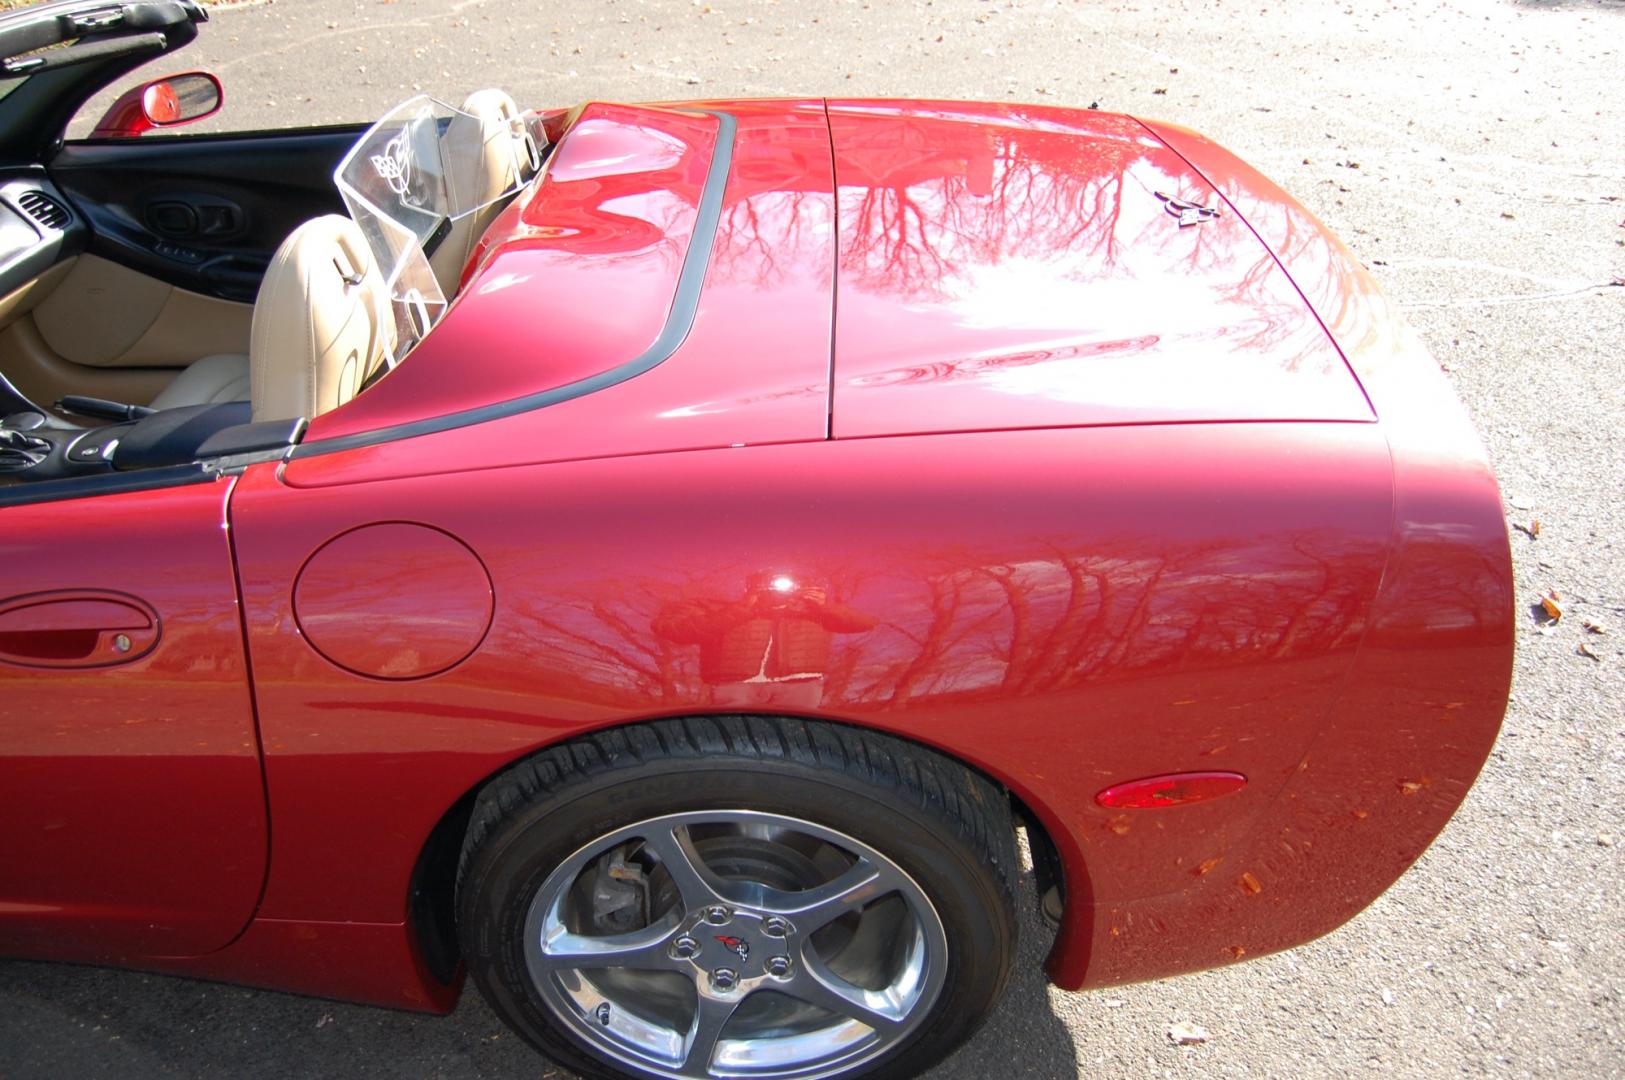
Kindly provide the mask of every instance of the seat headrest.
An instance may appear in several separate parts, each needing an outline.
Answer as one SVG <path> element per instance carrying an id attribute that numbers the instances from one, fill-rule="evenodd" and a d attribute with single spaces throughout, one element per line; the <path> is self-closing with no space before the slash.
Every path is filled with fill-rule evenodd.
<path id="1" fill-rule="evenodd" d="M 261 285 L 253 316 L 250 349 L 250 394 L 254 421 L 315 417 L 349 401 L 384 360 L 387 344 L 383 315 L 386 310 L 385 286 L 359 227 L 346 217 L 328 215 L 305 222 L 286 238 L 273 257 Z"/>
<path id="2" fill-rule="evenodd" d="M 532 172 L 527 130 L 521 110 L 510 95 L 500 89 L 484 89 L 469 95 L 460 106 L 465 116 L 454 117 L 446 133 L 448 172 L 446 178 L 454 206 L 481 206 L 476 212 L 453 222 L 450 231 L 430 256 L 431 266 L 446 298 L 451 299 L 459 288 L 462 271 L 482 234 L 503 207 L 500 197 L 516 189 Z"/>

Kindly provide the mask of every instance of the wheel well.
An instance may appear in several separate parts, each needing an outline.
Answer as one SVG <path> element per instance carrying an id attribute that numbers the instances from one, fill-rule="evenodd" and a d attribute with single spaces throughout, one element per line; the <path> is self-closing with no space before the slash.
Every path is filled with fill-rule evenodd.
<path id="1" fill-rule="evenodd" d="M 433 975 L 444 983 L 451 983 L 457 976 L 461 960 L 456 924 L 456 884 L 465 835 L 478 793 L 490 781 L 488 776 L 456 802 L 431 831 L 415 864 L 409 887 L 408 915 L 426 966 Z"/>
<path id="2" fill-rule="evenodd" d="M 461 960 L 456 924 L 456 888 L 466 832 L 478 796 L 491 780 L 519 762 L 559 744 L 551 742 L 505 764 L 472 787 L 443 816 L 430 833 L 417 859 L 410 883 L 408 914 L 426 965 L 435 976 L 448 984 L 456 977 Z M 996 777 L 944 749 L 888 731 L 816 717 L 802 717 L 809 722 L 860 728 L 912 743 L 940 755 L 981 776 L 1006 794 L 1015 820 L 1025 830 L 1040 903 L 1040 914 L 1053 922 L 1056 915 L 1044 906 L 1044 898 L 1053 888 L 1058 904 L 1064 904 L 1066 893 L 1063 864 L 1056 845 L 1039 816 Z M 634 721 L 612 727 L 632 727 L 643 721 Z"/>
<path id="3" fill-rule="evenodd" d="M 1067 895 L 1064 866 L 1057 846 L 1040 818 L 1027 804 L 1012 792 L 1005 789 L 1017 822 L 1025 831 L 1035 880 L 1040 915 L 1054 928 L 1059 926 Z"/>

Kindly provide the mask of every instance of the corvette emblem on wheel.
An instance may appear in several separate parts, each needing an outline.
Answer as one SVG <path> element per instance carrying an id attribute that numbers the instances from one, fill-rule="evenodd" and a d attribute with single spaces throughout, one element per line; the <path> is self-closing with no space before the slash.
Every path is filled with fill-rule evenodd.
<path id="1" fill-rule="evenodd" d="M 747 960 L 750 952 L 749 943 L 737 937 L 722 935 L 716 935 L 715 940 L 722 944 L 727 948 L 737 954 L 741 960 Z"/>

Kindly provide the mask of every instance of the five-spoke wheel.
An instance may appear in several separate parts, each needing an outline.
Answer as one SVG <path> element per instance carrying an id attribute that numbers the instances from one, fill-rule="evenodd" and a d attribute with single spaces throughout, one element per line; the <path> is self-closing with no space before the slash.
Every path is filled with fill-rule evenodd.
<path id="1" fill-rule="evenodd" d="M 930 751 L 869 733 L 784 719 L 722 718 L 625 729 L 545 752 L 492 782 L 474 811 L 459 888 L 460 929 L 473 976 L 502 1017 L 545 1052 L 592 1076 L 746 1077 L 770 1080 L 914 1074 L 974 1031 L 1005 981 L 1015 932 L 1010 898 L 1014 853 L 1008 805 L 988 782 Z"/>
<path id="2" fill-rule="evenodd" d="M 574 853 L 541 885 L 526 920 L 527 963 L 538 992 L 554 1015 L 611 1058 L 672 1075 L 816 1075 L 878 1056 L 907 1035 L 929 1011 L 946 975 L 948 955 L 942 922 L 920 887 L 886 856 L 849 836 L 804 820 L 745 809 L 667 815 L 623 827 Z"/>

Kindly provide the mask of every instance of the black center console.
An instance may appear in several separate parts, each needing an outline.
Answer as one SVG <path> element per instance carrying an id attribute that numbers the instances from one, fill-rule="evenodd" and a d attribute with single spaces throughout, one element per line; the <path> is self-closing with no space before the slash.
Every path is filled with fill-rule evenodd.
<path id="1" fill-rule="evenodd" d="M 19 411 L 0 419 L 0 476 L 15 480 L 40 481 L 122 470 L 143 469 L 198 461 L 204 444 L 227 429 L 250 425 L 249 402 L 233 402 L 162 410 L 139 420 L 88 427 L 73 425 L 34 410 Z"/>
<path id="2" fill-rule="evenodd" d="M 302 420 L 252 422 L 249 402 L 228 402 L 161 410 L 136 420 L 89 427 L 74 425 L 29 407 L 0 418 L 0 484 L 56 480 L 208 462 L 227 462 L 249 455 L 268 455 L 269 460 L 298 442 L 306 423 Z"/>

